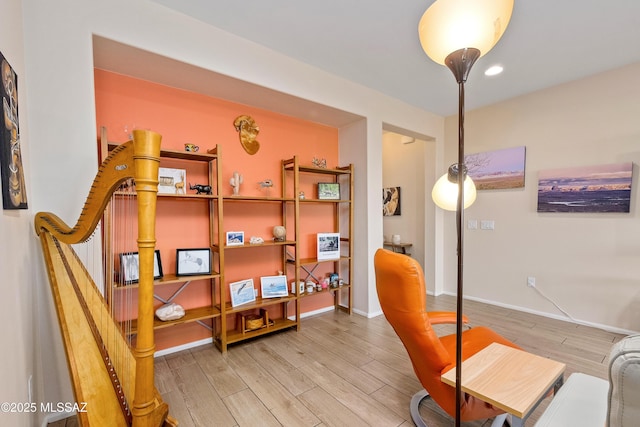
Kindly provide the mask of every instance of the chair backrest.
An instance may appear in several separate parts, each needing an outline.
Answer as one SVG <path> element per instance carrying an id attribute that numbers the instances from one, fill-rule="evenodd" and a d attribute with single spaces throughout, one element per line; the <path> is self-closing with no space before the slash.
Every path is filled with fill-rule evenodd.
<path id="1" fill-rule="evenodd" d="M 426 290 L 422 268 L 414 258 L 379 248 L 375 255 L 374 260 L 377 291 L 382 310 L 404 345 L 412 362 L 415 373 L 425 389 L 441 407 L 446 408 L 455 402 L 454 389 L 442 383 L 441 378 L 443 371 L 455 365 L 455 361 L 443 345 L 431 325 L 426 309 Z"/>
<path id="2" fill-rule="evenodd" d="M 625 338 L 613 346 L 610 353 L 609 376 L 609 398 L 607 414 L 607 426 L 614 427 L 630 427 L 638 425 L 640 418 L 640 335 L 632 335 Z"/>

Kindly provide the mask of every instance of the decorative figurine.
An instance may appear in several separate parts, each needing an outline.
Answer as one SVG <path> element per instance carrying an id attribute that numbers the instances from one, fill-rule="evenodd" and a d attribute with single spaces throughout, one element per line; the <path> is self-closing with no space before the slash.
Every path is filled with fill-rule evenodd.
<path id="1" fill-rule="evenodd" d="M 187 152 L 198 152 L 199 150 L 199 146 L 196 145 L 191 143 L 185 143 L 184 145 L 186 153 Z"/>
<path id="2" fill-rule="evenodd" d="M 233 190 L 233 195 L 239 195 L 240 186 L 243 182 L 243 176 L 236 171 L 234 171 L 233 176 L 230 180 L 230 185 L 232 186 Z"/>
<path id="3" fill-rule="evenodd" d="M 300 191 L 299 194 L 299 198 L 300 200 L 304 200 L 305 199 L 305 195 L 304 191 Z"/>
<path id="4" fill-rule="evenodd" d="M 255 154 L 260 149 L 260 145 L 256 138 L 259 132 L 259 128 L 252 117 L 245 115 L 240 115 L 234 121 L 234 127 L 239 133 L 239 137 L 241 144 L 247 153 L 251 155 Z"/>
<path id="5" fill-rule="evenodd" d="M 266 191 L 267 196 L 269 196 L 270 190 L 273 186 L 273 181 L 270 179 L 266 179 L 264 180 L 259 182 L 258 184 L 260 187 L 261 188 Z"/>
<path id="6" fill-rule="evenodd" d="M 327 167 L 326 159 L 319 159 L 315 157 L 314 157 L 312 161 L 313 165 L 319 168 L 321 168 L 326 169 Z"/>
<path id="7" fill-rule="evenodd" d="M 286 236 L 286 231 L 285 227 L 281 226 L 274 226 L 273 231 L 274 240 L 277 241 L 284 241 Z"/>
<path id="8" fill-rule="evenodd" d="M 257 184 L 259 184 L 261 188 L 268 188 L 273 187 L 273 182 L 271 179 L 267 179 L 262 181 L 261 181 Z"/>
<path id="9" fill-rule="evenodd" d="M 176 190 L 175 194 L 185 194 L 185 187 L 184 189 L 185 181 L 184 183 L 185 179 L 184 173 L 181 173 L 181 179 L 180 181 L 175 183 L 174 185 Z"/>
<path id="10" fill-rule="evenodd" d="M 196 194 L 204 194 L 211 195 L 212 193 L 212 189 L 210 185 L 196 184 L 194 185 L 189 185 L 190 190 L 196 190 Z"/>
<path id="11" fill-rule="evenodd" d="M 251 236 L 250 239 L 249 243 L 252 244 L 262 244 L 264 243 L 264 239 L 260 237 L 255 236 Z"/>

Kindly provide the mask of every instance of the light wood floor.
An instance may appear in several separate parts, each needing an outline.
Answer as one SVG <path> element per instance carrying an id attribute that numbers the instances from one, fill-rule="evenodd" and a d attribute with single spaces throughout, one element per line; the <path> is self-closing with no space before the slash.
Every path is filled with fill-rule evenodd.
<path id="1" fill-rule="evenodd" d="M 410 398 L 420 388 L 405 350 L 383 316 L 371 319 L 332 312 L 302 320 L 301 332 L 288 331 L 231 347 L 225 356 L 209 345 L 158 358 L 156 362 L 157 388 L 170 406 L 170 412 L 184 427 L 195 426 L 399 426 L 408 427 L 413 425 L 409 413 Z M 605 378 L 609 349 L 622 335 L 470 301 L 466 301 L 465 310 L 473 325 L 489 326 L 528 351 L 566 363 L 568 368 L 565 378 L 572 372 L 578 371 Z M 422 415 L 430 426 L 451 426 L 453 421 L 428 399 L 421 407 Z M 429 297 L 428 310 L 451 310 L 455 305 L 455 300 L 447 295 L 435 298 Z M 549 398 L 529 419 L 526 425 L 533 425 L 548 402 Z M 466 426 L 489 426 L 491 421 L 463 424 Z M 450 326 L 441 326 L 439 333 L 453 333 Z"/>

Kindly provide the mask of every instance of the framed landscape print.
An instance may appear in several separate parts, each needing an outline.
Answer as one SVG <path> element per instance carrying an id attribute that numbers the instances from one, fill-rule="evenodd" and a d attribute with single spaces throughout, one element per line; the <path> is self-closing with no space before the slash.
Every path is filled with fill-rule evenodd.
<path id="1" fill-rule="evenodd" d="M 465 164 L 467 167 L 469 176 L 473 179 L 477 190 L 487 190 L 521 188 L 525 186 L 525 155 L 526 151 L 524 146 L 510 148 L 465 155 Z"/>
<path id="2" fill-rule="evenodd" d="M 318 183 L 318 199 L 323 200 L 340 200 L 340 183 Z"/>
<path id="3" fill-rule="evenodd" d="M 287 284 L 287 277 L 284 275 L 280 275 L 276 276 L 267 276 L 261 277 L 261 294 L 262 298 L 266 298 L 285 297 L 289 295 L 289 290 Z"/>
<path id="4" fill-rule="evenodd" d="M 622 163 L 559 169 L 539 171 L 538 190 L 538 212 L 566 212 L 599 213 L 609 212 L 626 213 L 630 212 L 633 163 Z"/>

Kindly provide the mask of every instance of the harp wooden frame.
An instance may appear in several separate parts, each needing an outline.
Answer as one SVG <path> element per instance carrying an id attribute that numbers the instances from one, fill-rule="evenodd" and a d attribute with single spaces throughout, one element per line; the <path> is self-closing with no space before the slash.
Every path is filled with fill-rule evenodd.
<path id="1" fill-rule="evenodd" d="M 87 402 L 86 411 L 77 415 L 81 426 L 174 426 L 178 423 L 168 415 L 168 405 L 163 402 L 154 385 L 153 276 L 155 249 L 155 222 L 161 135 L 154 132 L 134 129 L 132 140 L 117 147 L 101 165 L 76 225 L 71 228 L 53 213 L 37 213 L 35 219 L 35 229 L 40 238 L 64 344 L 76 402 Z M 130 348 L 117 323 L 111 316 L 105 300 L 70 244 L 85 242 L 93 234 L 114 191 L 129 178 L 135 179 L 138 210 L 138 247 L 140 268 L 138 292 L 138 333 L 135 349 Z"/>

